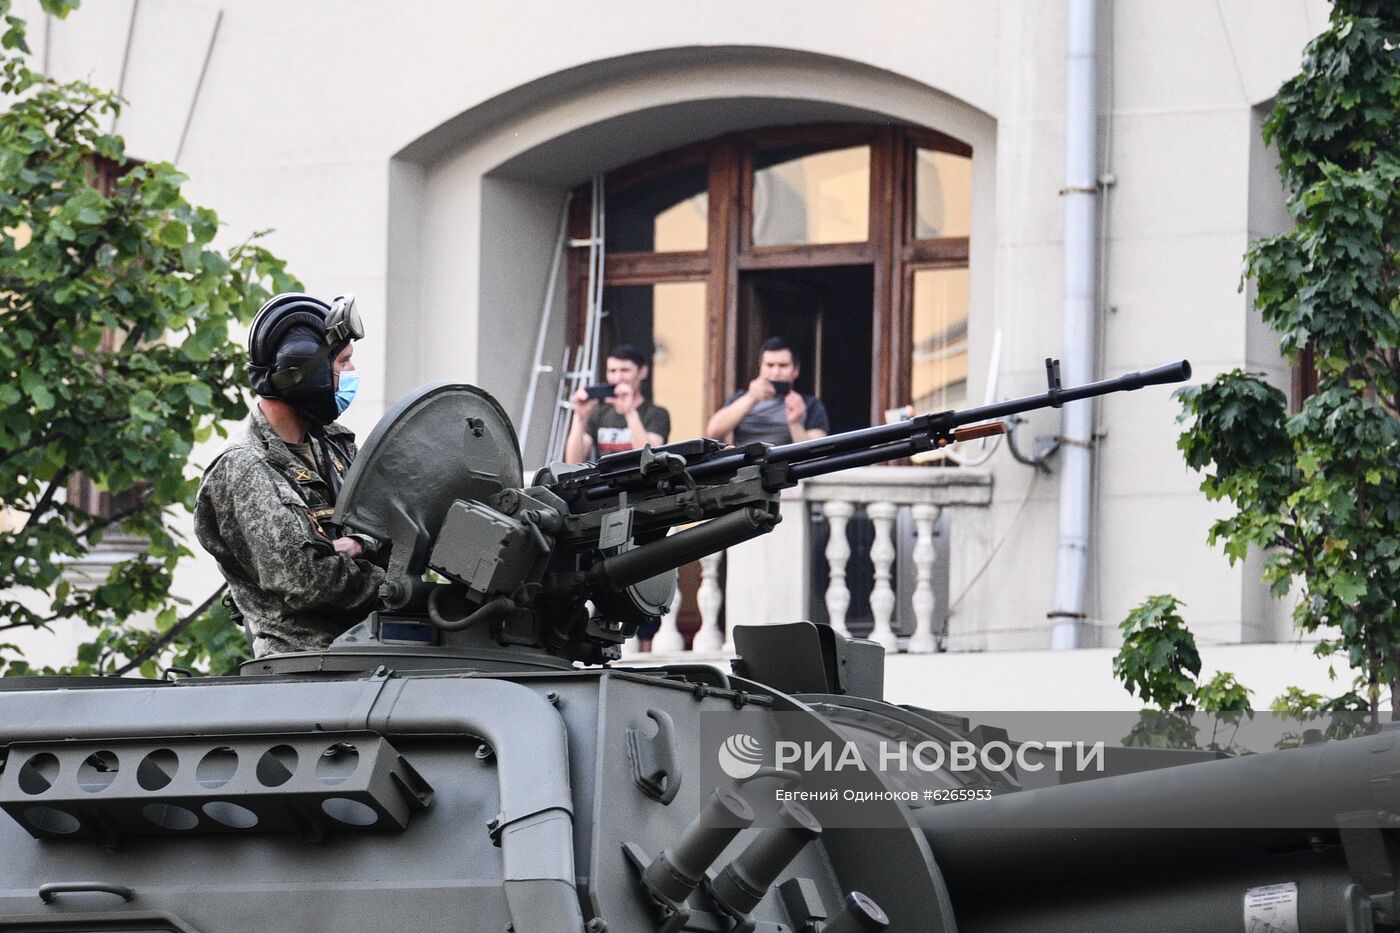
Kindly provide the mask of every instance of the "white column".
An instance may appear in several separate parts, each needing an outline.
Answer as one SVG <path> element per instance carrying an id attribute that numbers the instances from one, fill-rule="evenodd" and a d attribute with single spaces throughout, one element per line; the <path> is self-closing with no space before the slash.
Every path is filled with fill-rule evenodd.
<path id="1" fill-rule="evenodd" d="M 914 632 L 908 644 L 908 651 L 912 653 L 933 653 L 937 646 L 933 631 L 935 601 L 933 583 L 933 574 L 936 554 L 933 539 L 933 526 L 939 511 L 938 507 L 925 503 L 912 506 L 912 515 L 916 528 L 916 540 L 913 556 L 917 577 L 913 598 L 913 606 L 916 624 Z"/>
<path id="2" fill-rule="evenodd" d="M 698 608 L 701 616 L 701 627 L 695 634 L 692 644 L 692 651 L 718 651 L 724 646 L 724 639 L 720 631 L 719 622 L 720 611 L 723 601 L 723 592 L 719 582 L 719 574 L 722 552 L 709 554 L 701 559 L 701 580 L 697 595 Z"/>
<path id="3" fill-rule="evenodd" d="M 679 608 L 682 602 L 682 592 L 678 584 L 668 613 L 661 618 L 660 627 L 652 640 L 651 649 L 653 654 L 660 653 L 676 653 L 684 651 L 684 636 L 679 632 L 678 623 Z"/>
<path id="4" fill-rule="evenodd" d="M 897 513 L 897 506 L 889 502 L 878 502 L 867 505 L 867 513 L 874 527 L 874 539 L 870 553 L 874 569 L 874 584 L 870 601 L 875 626 L 868 637 L 884 646 L 889 653 L 897 650 L 897 639 L 891 625 L 896 599 L 891 583 L 892 568 L 896 554 L 892 533 L 894 519 Z"/>
<path id="5" fill-rule="evenodd" d="M 831 628 L 843 635 L 848 635 L 845 620 L 850 601 L 850 594 L 846 584 L 846 567 L 850 554 L 850 547 L 846 536 L 847 523 L 854 513 L 854 507 L 851 503 L 842 501 L 828 501 L 823 504 L 822 511 L 829 524 L 830 536 L 825 552 L 829 567 L 829 582 L 825 597 Z"/>

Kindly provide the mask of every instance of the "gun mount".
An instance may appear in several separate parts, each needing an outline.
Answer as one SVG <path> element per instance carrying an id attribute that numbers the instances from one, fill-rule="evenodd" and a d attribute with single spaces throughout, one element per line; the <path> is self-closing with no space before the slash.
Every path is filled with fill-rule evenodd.
<path id="1" fill-rule="evenodd" d="M 591 465 L 551 465 L 526 484 L 513 426 L 494 398 L 471 386 L 441 383 L 420 388 L 395 406 L 368 437 L 342 489 L 334 520 L 389 544 L 387 579 L 381 594 L 386 608 L 336 642 L 332 651 L 370 664 L 376 646 L 447 648 L 499 665 L 513 657 L 526 664 L 602 663 L 619 658 L 621 645 L 643 623 L 667 612 L 675 592 L 677 567 L 771 531 L 778 520 L 777 493 L 809 477 L 902 458 L 954 442 L 1003 432 L 1002 418 L 1067 402 L 1186 379 L 1191 367 L 1183 361 L 1078 387 L 1060 387 L 1052 365 L 1047 392 L 960 411 L 946 411 L 798 443 L 733 448 L 705 438 L 607 455 Z M 304 659 L 259 661 L 256 668 L 272 672 L 306 664 Z"/>

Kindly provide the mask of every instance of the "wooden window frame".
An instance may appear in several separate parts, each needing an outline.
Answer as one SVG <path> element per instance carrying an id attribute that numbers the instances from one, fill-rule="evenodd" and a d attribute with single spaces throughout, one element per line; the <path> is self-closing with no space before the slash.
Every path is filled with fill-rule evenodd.
<path id="1" fill-rule="evenodd" d="M 632 286 L 703 280 L 707 286 L 706 361 L 719 378 L 711 380 L 707 401 L 712 411 L 721 406 L 729 388 L 739 383 L 739 273 L 757 270 L 869 265 L 872 269 L 871 423 L 878 423 L 884 411 L 909 398 L 912 387 L 913 274 L 921 269 L 970 267 L 970 237 L 914 239 L 914 169 L 917 149 L 934 149 L 972 159 L 973 146 L 932 129 L 888 124 L 818 123 L 734 133 L 660 153 L 605 175 L 605 195 L 620 193 L 700 163 L 708 166 L 708 245 L 705 251 L 665 252 L 622 252 L 605 255 L 604 279 L 607 286 Z M 762 150 L 807 144 L 835 149 L 858 145 L 871 147 L 868 240 L 854 243 L 754 246 L 752 242 L 754 156 Z M 584 245 L 571 247 L 568 258 L 569 310 L 568 341 L 573 347 L 581 345 L 586 314 L 590 185 L 576 188 L 569 222 L 571 239 Z"/>
<path id="2" fill-rule="evenodd" d="M 741 146 L 739 258 L 741 271 L 772 269 L 869 264 L 876 258 L 872 244 L 881 223 L 878 197 L 876 144 L 881 128 L 856 124 L 813 124 L 808 126 L 772 128 L 741 134 Z M 755 157 L 760 151 L 805 145 L 819 146 L 831 150 L 865 145 L 871 149 L 871 171 L 867 236 L 865 240 L 830 244 L 806 244 L 755 246 L 753 242 L 753 222 Z"/>
<path id="3" fill-rule="evenodd" d="M 934 130 L 923 128 L 907 129 L 896 161 L 898 218 L 894 221 L 898 234 L 898 253 L 891 306 L 898 311 L 891 324 L 889 397 L 893 399 L 912 399 L 913 278 L 916 272 L 931 269 L 970 268 L 970 237 L 953 237 L 916 239 L 914 235 L 916 187 L 915 169 L 918 149 L 938 150 L 971 159 L 974 151 L 970 145 Z"/>

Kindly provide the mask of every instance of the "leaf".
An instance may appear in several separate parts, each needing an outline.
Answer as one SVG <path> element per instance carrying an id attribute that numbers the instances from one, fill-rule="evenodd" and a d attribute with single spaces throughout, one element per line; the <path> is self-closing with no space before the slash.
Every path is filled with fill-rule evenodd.
<path id="1" fill-rule="evenodd" d="M 200 409 L 207 409 L 212 404 L 212 390 L 206 385 L 202 383 L 189 383 L 183 389 L 193 405 Z"/>
<path id="2" fill-rule="evenodd" d="M 1351 573 L 1344 573 L 1338 575 L 1332 582 L 1332 591 L 1343 604 L 1351 605 L 1356 603 L 1368 592 L 1367 582 L 1359 576 Z"/>
<path id="3" fill-rule="evenodd" d="M 45 384 L 41 375 L 33 369 L 26 369 L 21 372 L 21 383 L 26 393 L 30 398 L 36 410 L 42 412 L 53 408 L 55 401 L 53 394 Z"/>
<path id="4" fill-rule="evenodd" d="M 167 221 L 160 226 L 157 233 L 157 241 L 166 248 L 178 249 L 184 246 L 188 238 L 188 230 L 182 222 L 173 219 Z"/>
<path id="5" fill-rule="evenodd" d="M 61 19 L 65 19 L 67 15 L 79 7 L 81 0 L 40 0 L 41 7 L 47 13 Z"/>
<path id="6" fill-rule="evenodd" d="M 185 270 L 193 272 L 198 270 L 201 265 L 202 252 L 196 243 L 186 243 L 180 247 L 181 258 L 181 262 Z"/>
<path id="7" fill-rule="evenodd" d="M 9 50 L 17 50 L 26 54 L 32 53 L 26 41 L 25 31 L 23 22 L 13 17 L 5 17 L 9 27 L 0 38 L 0 47 Z"/>

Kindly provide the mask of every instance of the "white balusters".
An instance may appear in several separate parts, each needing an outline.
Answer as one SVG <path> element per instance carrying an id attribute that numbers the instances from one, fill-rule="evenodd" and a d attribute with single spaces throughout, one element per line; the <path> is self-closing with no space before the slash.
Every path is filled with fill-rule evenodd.
<path id="1" fill-rule="evenodd" d="M 845 619 L 850 602 L 850 593 L 846 583 L 846 565 L 851 553 L 846 531 L 848 522 L 854 513 L 854 506 L 848 501 L 828 501 L 823 504 L 822 511 L 829 524 L 830 536 L 824 553 L 829 565 L 829 581 L 825 597 L 831 627 L 840 634 L 848 635 Z"/>
<path id="2" fill-rule="evenodd" d="M 852 595 L 848 574 L 851 560 L 864 561 L 865 553 L 854 554 L 847 533 L 858 508 L 864 508 L 874 530 L 869 555 L 874 574 L 868 603 L 873 625 L 867 637 L 894 653 L 904 641 L 910 654 L 937 652 L 940 640 L 934 629 L 938 608 L 934 575 L 943 571 L 938 565 L 935 531 L 944 506 L 985 505 L 985 501 L 965 501 L 927 493 L 922 486 L 923 476 L 903 478 L 898 483 L 870 482 L 839 489 L 817 487 L 820 497 L 806 500 L 820 507 L 830 532 L 824 551 L 829 573 L 824 599 L 831 628 L 848 637 Z M 732 631 L 721 630 L 719 619 L 729 595 L 743 601 L 748 588 L 762 585 L 765 571 L 744 564 L 743 591 L 735 592 L 732 573 L 727 594 L 721 572 L 722 555 L 716 554 L 701 558 L 699 589 L 694 595 L 700 621 L 691 650 L 709 657 L 734 651 Z M 646 653 L 634 639 L 623 648 L 628 658 L 684 653 L 685 639 L 678 627 L 678 611 L 683 598 L 679 592 Z M 901 604 L 895 585 L 896 564 L 906 556 L 912 558 L 906 569 L 910 580 L 900 575 L 901 590 L 912 591 L 912 603 Z M 902 508 L 909 508 L 913 526 L 909 541 L 895 529 Z M 783 615 L 766 613 L 762 621 L 785 621 Z M 964 484 L 974 492 L 988 488 L 989 483 Z M 764 568 L 776 561 L 771 554 L 764 557 Z M 911 607 L 913 619 L 904 619 Z M 957 493 L 974 500 L 972 493 Z M 912 554 L 902 550 L 912 544 Z"/>
<path id="3" fill-rule="evenodd" d="M 874 527 L 874 540 L 871 548 L 870 555 L 874 569 L 874 584 L 870 599 L 874 624 L 868 638 L 881 644 L 890 652 L 897 650 L 897 639 L 891 625 L 896 599 L 891 583 L 893 565 L 896 554 L 892 533 L 897 507 L 892 502 L 873 502 L 867 506 L 867 513 Z"/>
<path id="4" fill-rule="evenodd" d="M 908 651 L 912 653 L 925 653 L 934 652 L 937 646 L 933 631 L 935 601 L 933 583 L 935 552 L 933 537 L 933 526 L 939 511 L 937 506 L 925 502 L 912 506 L 912 515 L 916 528 L 916 541 L 913 554 L 917 580 L 913 596 L 913 606 L 915 618 L 915 630 L 908 643 Z"/>
<path id="5" fill-rule="evenodd" d="M 661 618 L 660 627 L 652 640 L 651 649 L 652 654 L 679 652 L 684 650 L 684 638 L 678 627 L 679 610 L 682 600 L 682 592 L 678 584 L 668 613 Z"/>
<path id="6" fill-rule="evenodd" d="M 719 570 L 723 551 L 701 557 L 701 580 L 697 594 L 697 603 L 702 622 L 693 639 L 692 651 L 718 651 L 723 647 L 724 639 L 719 627 L 719 617 L 724 595 L 719 580 Z"/>

